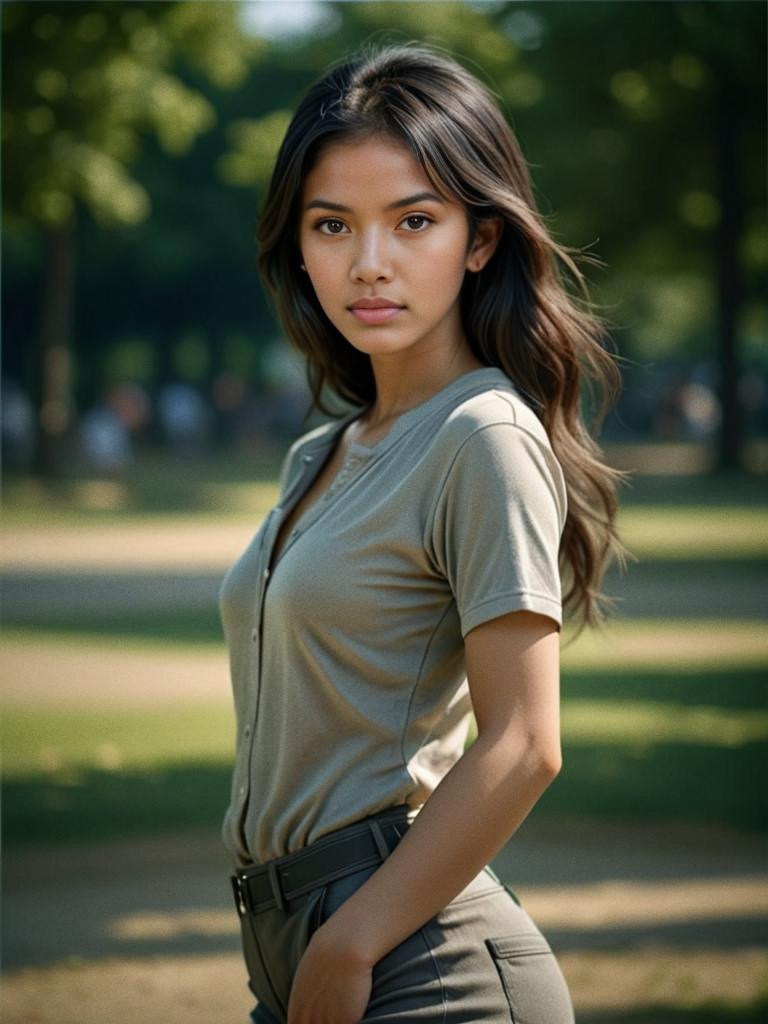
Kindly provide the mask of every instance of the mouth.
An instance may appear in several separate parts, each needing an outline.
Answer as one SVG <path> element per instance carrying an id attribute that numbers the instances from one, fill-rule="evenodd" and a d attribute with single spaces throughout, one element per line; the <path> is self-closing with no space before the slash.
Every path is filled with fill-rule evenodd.
<path id="1" fill-rule="evenodd" d="M 382 306 L 377 308 L 351 307 L 348 309 L 357 319 L 364 323 L 371 325 L 383 324 L 388 322 L 404 311 L 404 307 L 394 306 Z"/>

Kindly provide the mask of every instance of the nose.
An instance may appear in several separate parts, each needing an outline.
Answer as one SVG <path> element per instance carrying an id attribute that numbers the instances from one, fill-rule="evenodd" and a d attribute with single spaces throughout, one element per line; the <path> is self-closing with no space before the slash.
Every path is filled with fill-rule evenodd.
<path id="1" fill-rule="evenodd" d="M 392 270 L 391 257 L 387 251 L 386 242 L 382 237 L 381 233 L 375 229 L 361 234 L 354 253 L 350 274 L 352 280 L 367 283 L 372 283 L 379 280 L 389 280 L 392 276 Z"/>

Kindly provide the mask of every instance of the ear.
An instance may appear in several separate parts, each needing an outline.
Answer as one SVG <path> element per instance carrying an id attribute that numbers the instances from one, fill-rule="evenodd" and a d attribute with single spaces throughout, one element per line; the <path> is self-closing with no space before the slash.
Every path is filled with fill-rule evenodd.
<path id="1" fill-rule="evenodd" d="M 492 256 L 500 240 L 503 230 L 504 222 L 502 218 L 496 217 L 482 220 L 478 222 L 474 240 L 466 260 L 466 269 L 472 272 L 480 272 Z"/>

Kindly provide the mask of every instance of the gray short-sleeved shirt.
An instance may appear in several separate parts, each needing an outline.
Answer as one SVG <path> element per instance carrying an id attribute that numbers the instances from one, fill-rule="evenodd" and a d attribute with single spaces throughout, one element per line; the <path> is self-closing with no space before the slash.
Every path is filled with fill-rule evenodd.
<path id="1" fill-rule="evenodd" d="M 352 416 L 308 432 L 291 446 L 283 465 L 278 503 L 221 584 L 220 607 L 229 654 L 237 723 L 236 754 L 230 802 L 223 824 L 223 841 L 237 863 L 262 862 L 289 853 L 368 814 L 406 802 L 415 814 L 463 751 L 471 709 L 464 659 L 463 637 L 479 624 L 515 609 L 541 612 L 563 625 L 558 555 L 567 506 L 564 478 L 544 428 L 521 393 L 499 368 L 484 368 L 467 373 L 397 419 L 387 436 L 371 447 L 354 443 L 330 489 L 301 515 L 270 575 L 270 556 L 280 524 L 314 480 Z"/>

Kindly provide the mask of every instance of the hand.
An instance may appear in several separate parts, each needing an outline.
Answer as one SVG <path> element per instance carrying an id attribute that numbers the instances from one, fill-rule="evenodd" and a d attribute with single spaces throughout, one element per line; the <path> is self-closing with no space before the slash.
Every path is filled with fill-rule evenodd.
<path id="1" fill-rule="evenodd" d="M 336 940 L 332 931 L 321 927 L 313 936 L 300 961 L 294 976 L 288 1005 L 287 1024 L 359 1024 L 364 1015 L 370 999 L 372 984 L 372 965 L 360 959 L 348 947 Z"/>

